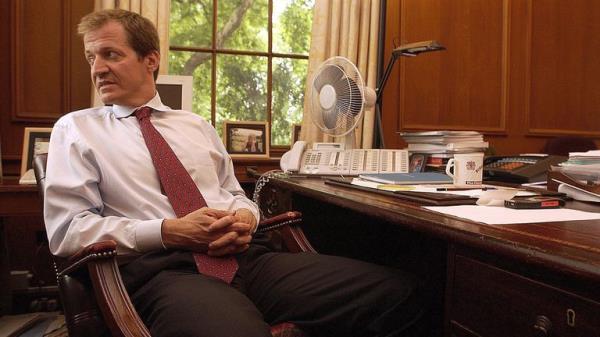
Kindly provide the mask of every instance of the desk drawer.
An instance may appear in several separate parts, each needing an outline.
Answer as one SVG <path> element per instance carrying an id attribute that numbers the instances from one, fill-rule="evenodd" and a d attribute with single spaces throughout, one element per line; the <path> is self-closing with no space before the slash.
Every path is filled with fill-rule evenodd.
<path id="1" fill-rule="evenodd" d="M 476 336 L 489 337 L 518 337 L 537 336 L 576 337 L 600 337 L 600 303 L 579 296 L 551 286 L 464 256 L 455 255 L 455 272 L 452 284 L 452 297 L 449 313 L 450 324 L 453 336 L 467 336 L 465 330 L 471 332 Z M 547 334 L 543 334 L 543 329 L 548 330 Z"/>

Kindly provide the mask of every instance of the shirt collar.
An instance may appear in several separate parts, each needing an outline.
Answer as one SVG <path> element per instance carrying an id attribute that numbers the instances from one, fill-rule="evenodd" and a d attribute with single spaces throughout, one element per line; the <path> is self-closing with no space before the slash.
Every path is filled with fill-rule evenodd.
<path id="1" fill-rule="evenodd" d="M 151 100 L 144 104 L 138 107 L 134 107 L 117 105 L 112 105 L 112 107 L 107 107 L 112 109 L 112 111 L 117 118 L 122 118 L 130 116 L 131 114 L 139 108 L 145 106 L 149 107 L 157 111 L 165 111 L 172 110 L 171 108 L 163 104 L 158 93 L 158 91 Z"/>

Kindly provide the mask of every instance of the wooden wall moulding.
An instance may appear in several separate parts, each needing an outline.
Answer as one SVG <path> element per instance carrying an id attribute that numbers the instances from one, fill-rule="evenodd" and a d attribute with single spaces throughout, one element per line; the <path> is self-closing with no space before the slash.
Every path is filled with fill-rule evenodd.
<path id="1" fill-rule="evenodd" d="M 600 137 L 600 82 L 600 65 L 594 56 L 600 54 L 600 1 L 586 0 L 573 3 L 569 1 L 536 1 L 528 0 L 530 14 L 527 24 L 530 38 L 528 51 L 529 69 L 528 86 L 527 135 L 575 135 L 593 137 Z"/>
<path id="2" fill-rule="evenodd" d="M 90 106 L 89 71 L 81 72 L 84 61 L 82 42 L 76 35 L 76 25 L 79 18 L 93 8 L 93 1 L 89 0 L 79 2 L 72 0 L 11 0 L 11 55 L 10 59 L 12 72 L 11 77 L 11 90 L 13 99 L 11 112 L 12 122 L 52 122 L 67 112 L 85 106 Z"/>
<path id="3" fill-rule="evenodd" d="M 436 39 L 448 48 L 444 52 L 427 54 L 414 58 L 401 58 L 399 70 L 400 93 L 398 130 L 410 129 L 414 130 L 449 129 L 472 129 L 497 133 L 506 132 L 508 77 L 508 60 L 509 0 L 487 1 L 483 3 L 469 0 L 446 2 L 400 1 L 400 43 Z"/>
<path id="4" fill-rule="evenodd" d="M 406 145 L 397 132 L 446 129 L 457 130 L 476 130 L 484 133 L 497 154 L 511 154 L 540 151 L 547 138 L 565 135 L 576 135 L 600 139 L 600 81 L 600 63 L 596 62 L 594 56 L 600 53 L 600 2 L 595 0 L 488 0 L 422 1 L 400 0 L 387 2 L 383 60 L 387 59 L 395 47 L 403 43 L 436 39 L 448 49 L 438 53 L 429 53 L 413 58 L 401 58 L 390 77 L 383 96 L 382 122 L 386 148 L 398 148 Z"/>

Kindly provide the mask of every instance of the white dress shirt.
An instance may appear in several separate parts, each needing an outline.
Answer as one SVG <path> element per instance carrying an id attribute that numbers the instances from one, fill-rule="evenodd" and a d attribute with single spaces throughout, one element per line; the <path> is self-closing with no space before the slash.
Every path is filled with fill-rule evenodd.
<path id="1" fill-rule="evenodd" d="M 81 110 L 67 114 L 56 122 L 51 135 L 46 176 L 44 214 L 50 249 L 54 255 L 67 256 L 92 243 L 104 240 L 116 240 L 118 255 L 135 255 L 162 248 L 161 227 L 163 219 L 176 218 L 168 198 L 162 194 L 159 180 L 136 118 L 132 113 L 136 108 L 115 105 Z M 240 208 L 249 209 L 259 219 L 257 206 L 247 198 L 235 177 L 231 159 L 212 125 L 199 116 L 187 111 L 173 110 L 163 104 L 157 95 L 145 105 L 155 109 L 150 118 L 152 123 L 169 144 L 200 190 L 210 208 L 234 211 Z"/>

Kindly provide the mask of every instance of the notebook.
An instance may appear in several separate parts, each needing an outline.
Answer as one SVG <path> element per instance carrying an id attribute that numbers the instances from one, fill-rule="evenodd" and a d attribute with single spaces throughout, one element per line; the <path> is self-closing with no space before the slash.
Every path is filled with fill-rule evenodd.
<path id="1" fill-rule="evenodd" d="M 416 172 L 412 173 L 390 173 L 368 174 L 363 174 L 359 175 L 360 178 L 371 181 L 387 184 L 395 184 L 399 185 L 406 184 L 412 185 L 417 184 L 444 184 L 453 182 L 452 178 L 445 174 L 436 172 Z"/>

